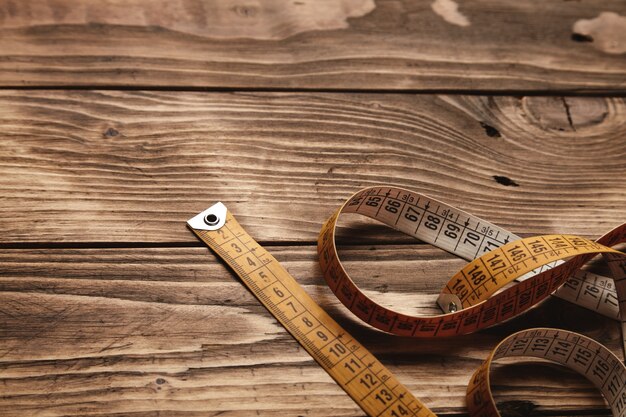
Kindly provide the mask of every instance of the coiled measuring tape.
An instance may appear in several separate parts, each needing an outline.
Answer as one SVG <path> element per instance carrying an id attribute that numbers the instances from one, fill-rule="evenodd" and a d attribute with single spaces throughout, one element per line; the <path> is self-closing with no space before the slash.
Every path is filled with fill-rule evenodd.
<path id="1" fill-rule="evenodd" d="M 470 380 L 467 391 L 467 404 L 470 417 L 499 417 L 489 384 L 489 373 L 493 360 L 509 357 L 537 358 L 545 360 L 565 366 L 581 374 L 591 381 L 602 393 L 611 409 L 613 416 L 625 417 L 626 413 L 626 367 L 614 354 L 601 344 L 585 336 L 576 333 L 558 329 L 536 328 L 515 333 L 501 341 L 474 374 Z"/>
<path id="2" fill-rule="evenodd" d="M 231 267 L 260 301 L 311 355 L 369 416 L 435 416 L 432 412 L 416 398 L 366 349 L 335 322 L 320 306 L 315 303 L 295 280 L 271 255 L 249 236 L 223 204 L 218 203 L 188 221 L 189 228 Z M 607 255 L 612 271 L 624 266 L 622 253 L 588 240 L 569 236 L 560 236 L 544 242 L 534 243 L 541 248 L 559 244 L 558 248 L 543 250 L 537 256 L 545 256 L 547 263 L 570 256 L 575 257 L 540 274 L 542 278 L 551 277 L 547 282 L 557 282 L 566 274 L 575 270 L 594 254 L 601 253 Z M 538 334 L 549 330 L 552 341 L 542 357 L 581 370 L 566 360 L 560 362 L 549 355 L 557 340 L 565 344 L 557 347 L 575 349 L 578 345 L 575 341 L 588 341 L 586 348 L 591 356 L 586 358 L 590 365 L 582 374 L 586 375 L 598 366 L 598 374 L 610 366 L 609 376 L 616 375 L 618 391 L 613 395 L 611 389 L 604 386 L 600 388 L 606 398 L 625 398 L 626 368 L 604 347 L 581 335 L 559 330 L 537 329 Z M 515 354 L 517 350 L 499 348 L 476 373 L 468 390 L 468 405 L 473 416 L 498 416 L 488 384 L 489 363 L 494 359 Z M 319 247 L 323 258 L 322 264 L 328 277 L 337 277 L 336 268 L 340 268 L 344 274 L 343 279 L 349 280 L 334 250 L 334 255 L 326 249 L 334 247 L 334 226 L 342 207 L 326 224 L 321 235 Z M 458 303 L 458 310 L 448 314 L 455 316 L 468 305 L 479 306 L 484 302 L 472 298 L 471 293 L 459 292 L 459 285 L 449 287 L 443 303 L 453 310 L 452 303 Z M 500 346 L 523 343 L 527 339 L 537 343 L 533 347 L 543 346 L 542 338 L 521 333 L 510 336 Z M 383 330 L 392 331 L 397 328 L 405 332 L 404 326 L 395 325 L 408 318 L 399 316 L 392 322 L 385 323 L 384 317 L 376 317 L 371 323 L 382 324 Z M 510 317 L 496 309 L 495 319 L 484 320 L 481 315 L 473 325 L 473 331 Z M 449 328 L 440 325 L 427 330 L 428 335 L 443 335 L 464 333 L 470 330 L 468 325 L 458 327 L 463 331 L 451 332 Z M 624 230 L 607 234 L 606 244 L 624 240 Z M 477 297 L 485 297 L 498 289 L 501 283 L 498 279 L 494 286 L 489 286 Z M 528 345 L 523 355 L 538 356 L 537 351 Z M 518 276 L 528 269 L 513 267 Z M 405 213 L 405 208 L 398 206 L 398 213 Z M 386 195 L 379 203 L 386 202 L 390 196 Z M 531 302 L 539 301 L 539 297 L 532 296 Z M 521 310 L 512 306 L 514 315 Z M 509 250 L 506 243 L 500 250 Z M 625 277 L 618 274 L 616 282 Z M 415 324 L 417 329 L 428 327 Z M 519 242 L 531 245 L 526 239 Z M 474 295 L 478 294 L 475 288 L 471 287 Z M 427 336 L 421 329 L 419 336 Z M 491 262 L 483 266 L 488 270 Z M 367 196 L 377 195 L 369 191 Z M 343 288 L 337 284 L 333 289 Z M 522 296 L 515 292 L 516 299 Z M 510 302 L 510 296 L 504 300 Z"/>
<path id="3" fill-rule="evenodd" d="M 619 318 L 619 299 L 626 300 L 626 282 L 616 286 L 626 275 L 623 253 L 609 248 L 626 240 L 626 224 L 611 230 L 596 242 L 580 237 L 568 235 L 548 235 L 522 239 L 490 223 L 423 195 L 395 187 L 371 187 L 356 193 L 327 220 L 322 229 L 318 243 L 320 262 L 327 284 L 343 304 L 365 322 L 381 330 L 398 335 L 414 337 L 450 336 L 471 333 L 512 318 L 541 301 L 567 281 L 568 287 L 560 292 L 560 296 L 589 308 L 595 308 L 614 318 Z M 362 292 L 351 279 L 339 260 L 335 240 L 335 229 L 341 213 L 356 213 L 379 221 L 409 235 L 472 261 L 452 277 L 440 294 L 437 302 L 445 314 L 428 317 L 410 316 L 393 311 L 373 301 Z M 593 274 L 580 272 L 580 268 L 599 253 L 605 256 L 615 280 Z M 502 289 L 515 279 L 522 279 L 517 285 Z"/>

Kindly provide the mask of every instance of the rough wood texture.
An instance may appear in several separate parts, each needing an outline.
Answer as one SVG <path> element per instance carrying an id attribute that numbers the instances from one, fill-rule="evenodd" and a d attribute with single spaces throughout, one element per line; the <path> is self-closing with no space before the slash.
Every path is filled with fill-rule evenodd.
<path id="1" fill-rule="evenodd" d="M 208 415 L 319 416 L 362 416 L 358 408 L 271 317 L 235 277 L 204 248 L 111 249 L 9 250 L 0 253 L 0 387 L 0 416 L 31 415 L 57 416 L 61 415 L 204 416 Z M 463 415 L 466 381 L 497 341 L 510 332 L 534 326 L 553 326 L 586 333 L 618 352 L 620 337 L 617 323 L 558 300 L 552 300 L 505 325 L 468 337 L 433 340 L 413 340 L 387 336 L 358 322 L 323 285 L 313 246 L 275 247 L 271 250 L 317 301 L 380 358 L 420 398 L 441 415 Z M 436 291 L 463 262 L 440 251 L 419 245 L 346 247 L 341 251 L 347 269 L 376 271 L 373 278 L 357 274 L 358 281 L 379 301 L 423 314 L 432 313 Z M 498 366 L 494 379 L 496 397 L 506 415 L 526 415 L 530 412 L 554 415 L 597 415 L 606 413 L 600 394 L 585 379 L 565 370 L 547 365 L 523 366 L 518 364 Z"/>
<path id="2" fill-rule="evenodd" d="M 626 190 L 623 179 L 626 172 L 625 103 L 622 98 L 571 98 L 318 94 L 221 94 L 138 92 L 1 91 L 0 96 L 0 224 L 2 244 L 34 242 L 197 242 L 183 222 L 216 201 L 223 201 L 258 240 L 314 242 L 322 223 L 350 194 L 365 186 L 386 183 L 422 191 L 520 234 L 573 233 L 596 238 L 626 218 Z"/>
<path id="3" fill-rule="evenodd" d="M 186 86 L 223 88 L 370 89 L 424 90 L 428 89 L 502 91 L 538 90 L 543 91 L 606 91 L 623 92 L 626 85 L 626 37 L 626 3 L 620 0 L 594 1 L 489 1 L 455 2 L 451 0 L 424 1 L 404 0 L 318 0 L 249 2 L 236 0 L 199 2 L 192 0 L 146 0 L 85 2 L 77 0 L 53 0 L 26 2 L 3 0 L 0 4 L 0 86 L 23 86 L 77 85 L 86 86 Z"/>
<path id="4" fill-rule="evenodd" d="M 564 231 L 594 238 L 626 219 L 626 101 L 618 96 L 626 92 L 626 1 L 592 1 L 314 0 L 184 0 L 0 1 L 0 416 L 185 416 L 362 416 L 360 409 L 331 380 L 208 250 L 185 227 L 186 220 L 215 201 L 223 200 L 253 236 L 267 245 L 324 308 L 380 358 L 421 399 L 441 415 L 463 416 L 466 380 L 495 344 L 512 331 L 535 326 L 551 326 L 583 332 L 619 352 L 620 333 L 617 323 L 555 299 L 504 325 L 469 337 L 441 340 L 407 340 L 379 333 L 355 320 L 323 285 L 313 244 L 324 219 L 353 192 L 364 186 L 386 183 L 422 191 L 523 235 Z M 436 292 L 464 262 L 375 225 L 344 220 L 342 256 L 350 270 L 370 271 L 355 278 L 376 300 L 409 313 L 434 314 Z M 586 416 L 609 415 L 600 394 L 580 376 L 548 365 L 505 365 L 494 374 L 495 393 L 504 416 Z M 597 91 L 617 97 L 575 97 Z M 449 93 L 445 95 L 414 95 L 410 92 Z M 518 95 L 489 97 L 489 91 Z M 249 91 L 208 93 L 204 89 Z M 537 96 L 538 91 L 560 96 Z"/>

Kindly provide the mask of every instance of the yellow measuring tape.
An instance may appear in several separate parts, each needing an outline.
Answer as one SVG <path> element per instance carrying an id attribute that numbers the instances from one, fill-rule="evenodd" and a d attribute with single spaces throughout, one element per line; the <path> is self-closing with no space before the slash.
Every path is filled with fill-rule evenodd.
<path id="1" fill-rule="evenodd" d="M 624 277 L 624 254 L 609 248 L 626 239 L 626 224 L 618 227 L 594 242 L 580 237 L 567 235 L 549 235 L 522 239 L 494 225 L 426 196 L 396 187 L 371 187 L 356 193 L 327 220 L 322 229 L 318 243 L 318 250 L 324 276 L 331 289 L 343 304 L 362 320 L 381 330 L 403 336 L 420 337 L 449 336 L 471 333 L 514 317 L 545 298 L 567 282 L 569 290 L 573 287 L 579 291 L 563 291 L 560 296 L 588 307 L 593 307 L 616 319 L 619 315 L 618 298 L 614 280 L 590 274 L 579 273 L 581 266 L 601 252 L 607 260 L 614 277 L 620 279 Z M 355 213 L 377 220 L 409 235 L 472 261 L 452 277 L 439 296 L 438 304 L 446 314 L 428 317 L 417 317 L 401 314 L 376 303 L 364 294 L 350 278 L 339 259 L 335 242 L 335 229 L 341 213 Z M 503 288 L 515 279 L 523 279 L 518 285 Z"/>
<path id="2" fill-rule="evenodd" d="M 601 244 L 573 236 L 555 235 L 513 241 L 512 234 L 493 250 L 485 251 L 501 238 L 498 228 L 481 229 L 474 217 L 461 218 L 461 211 L 445 212 L 442 204 L 429 199 L 422 213 L 418 204 L 423 196 L 396 188 L 376 187 L 358 193 L 336 212 L 324 226 L 319 240 L 320 261 L 331 288 L 348 308 L 371 325 L 392 333 L 425 337 L 468 333 L 510 318 L 544 298 L 597 253 L 602 253 L 608 260 L 620 294 L 620 282 L 626 275 L 624 254 Z M 190 228 L 234 270 L 244 283 L 293 336 L 369 416 L 435 416 L 432 412 L 409 392 L 380 362 L 315 303 L 295 280 L 271 255 L 249 236 L 223 204 L 218 203 L 188 221 Z M 434 318 L 421 318 L 402 315 L 375 304 L 354 285 L 339 261 L 334 241 L 334 231 L 339 214 L 348 211 L 371 217 L 404 231 L 403 224 L 412 224 L 414 237 L 420 225 L 436 234 L 432 239 L 437 246 L 441 232 L 449 239 L 458 239 L 454 249 L 469 258 L 468 245 L 487 253 L 469 264 L 453 277 L 441 294 L 439 302 L 448 313 Z M 468 406 L 473 416 L 498 416 L 489 387 L 488 374 L 491 360 L 507 356 L 524 356 L 539 357 L 560 363 L 580 372 L 596 383 L 593 377 L 616 378 L 611 384 L 597 384 L 609 402 L 615 415 L 622 415 L 625 402 L 626 369 L 614 355 L 601 345 L 581 335 L 554 329 L 535 329 L 513 335 L 503 341 L 476 373 L 468 389 Z M 604 236 L 600 241 L 609 246 L 624 241 L 626 230 L 623 226 Z M 511 288 L 501 289 L 508 283 L 534 271 L 539 273 Z M 550 266 L 544 272 L 536 270 L 543 265 Z M 471 239 L 476 244 L 464 243 L 464 239 Z M 458 228 L 449 227 L 451 219 Z M 578 362 L 588 364 L 584 370 Z M 480 232 L 483 238 L 473 238 Z M 554 263 L 567 257 L 566 262 Z M 566 352 L 566 359 L 560 358 Z"/>

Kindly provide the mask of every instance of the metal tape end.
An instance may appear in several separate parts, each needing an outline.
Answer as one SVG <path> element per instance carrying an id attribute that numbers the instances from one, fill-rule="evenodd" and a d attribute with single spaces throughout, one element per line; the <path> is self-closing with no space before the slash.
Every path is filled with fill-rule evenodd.
<path id="1" fill-rule="evenodd" d="M 188 226 L 196 230 L 206 230 L 208 231 L 217 230 L 224 226 L 226 221 L 227 207 L 222 203 L 217 201 L 217 203 L 193 217 L 187 221 Z"/>
<path id="2" fill-rule="evenodd" d="M 437 303 L 441 309 L 445 313 L 453 313 L 462 309 L 463 308 L 462 303 L 458 296 L 454 294 L 446 293 L 441 293 L 437 299 Z"/>

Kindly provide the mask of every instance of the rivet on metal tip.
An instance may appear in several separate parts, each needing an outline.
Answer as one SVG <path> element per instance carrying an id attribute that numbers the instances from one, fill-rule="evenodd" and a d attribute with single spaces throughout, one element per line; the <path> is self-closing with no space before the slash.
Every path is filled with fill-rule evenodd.
<path id="1" fill-rule="evenodd" d="M 457 311 L 458 310 L 457 306 L 454 302 L 450 302 L 448 307 L 448 311 L 451 313 L 453 313 Z"/>
<path id="2" fill-rule="evenodd" d="M 204 221 L 207 225 L 212 226 L 214 226 L 218 224 L 220 220 L 218 216 L 212 213 L 208 213 L 204 218 Z"/>

